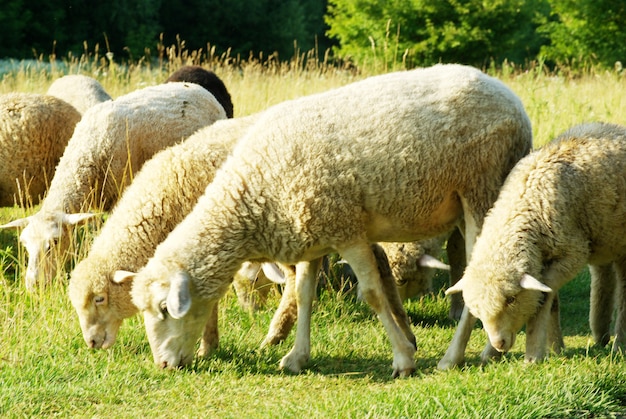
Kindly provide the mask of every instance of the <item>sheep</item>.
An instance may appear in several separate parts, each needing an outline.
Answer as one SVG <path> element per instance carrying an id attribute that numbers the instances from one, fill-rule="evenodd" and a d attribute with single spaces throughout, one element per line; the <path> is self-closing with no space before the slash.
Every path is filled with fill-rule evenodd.
<path id="1" fill-rule="evenodd" d="M 96 79 L 82 75 L 66 75 L 55 80 L 49 87 L 46 94 L 57 97 L 64 100 L 76 108 L 82 116 L 89 108 L 95 105 L 113 99 L 105 90 L 101 84 Z"/>
<path id="2" fill-rule="evenodd" d="M 129 284 L 115 282 L 115 272 L 119 270 L 139 270 L 153 253 L 155 248 L 192 208 L 236 142 L 259 116 L 249 116 L 230 120 L 222 120 L 201 129 L 181 143 L 162 150 L 146 163 L 123 194 L 92 244 L 88 255 L 77 264 L 70 275 L 68 291 L 71 302 L 78 315 L 85 342 L 92 348 L 108 348 L 115 342 L 118 330 L 123 320 L 134 315 L 137 311 L 131 300 Z M 256 277 L 260 266 L 247 265 L 240 275 L 249 272 L 246 280 Z M 216 342 L 208 342 L 202 347 L 210 348 L 215 346 Z"/>
<path id="3" fill-rule="evenodd" d="M 382 241 L 410 241 L 436 237 L 463 224 L 468 255 L 486 211 L 495 200 L 500 186 L 515 163 L 532 149 L 532 126 L 519 98 L 501 82 L 473 68 L 459 65 L 439 65 L 429 68 L 376 76 L 327 92 L 285 102 L 269 108 L 238 143 L 190 214 L 158 245 L 151 259 L 132 279 L 132 299 L 143 315 L 154 360 L 159 367 L 175 368 L 192 362 L 195 342 L 213 306 L 228 289 L 234 274 L 242 262 L 271 260 L 296 266 L 297 330 L 294 348 L 280 361 L 281 368 L 298 373 L 310 357 L 310 315 L 320 257 L 334 250 L 353 267 L 364 297 L 381 319 L 393 347 L 393 376 L 405 376 L 413 372 L 415 346 L 390 311 L 389 303 L 384 297 L 370 243 Z"/>
<path id="4" fill-rule="evenodd" d="M 380 243 L 388 258 L 399 293 L 402 300 L 422 296 L 432 291 L 432 279 L 434 275 L 434 270 L 438 269 L 450 271 L 450 286 L 459 280 L 465 267 L 465 247 L 461 233 L 457 228 L 452 233 L 425 240 L 405 243 Z M 463 301 L 458 293 L 450 297 L 451 301 L 449 318 L 456 320 L 460 318 L 463 308 Z M 444 263 L 439 260 L 444 244 L 447 239 L 446 251 L 450 265 Z"/>
<path id="5" fill-rule="evenodd" d="M 234 109 L 230 94 L 223 82 L 216 74 L 211 71 L 207 70 L 200 66 L 190 65 L 186 65 L 171 74 L 166 80 L 166 82 L 189 82 L 199 84 L 212 93 L 224 109 L 228 118 L 233 118 L 234 113 Z"/>
<path id="6" fill-rule="evenodd" d="M 68 103 L 55 97 L 33 93 L 22 93 L 14 92 L 0 95 L 0 158 L 2 162 L 0 166 L 0 206 L 11 206 L 15 204 L 38 204 L 40 197 L 44 195 L 55 168 L 71 136 L 75 126 L 81 117 L 78 111 Z"/>
<path id="7" fill-rule="evenodd" d="M 592 300 L 606 298 L 615 292 L 617 282 L 617 314 L 613 350 L 623 350 L 626 342 L 625 301 L 626 239 L 623 233 L 626 221 L 626 127 L 603 123 L 590 123 L 575 126 L 544 147 L 521 160 L 508 177 L 495 204 L 485 219 L 482 232 L 476 242 L 472 257 L 462 278 L 447 293 L 462 292 L 466 305 L 457 333 L 469 334 L 475 316 L 481 320 L 493 347 L 502 353 L 510 350 L 521 327 L 525 324 L 527 333 L 525 359 L 530 362 L 539 362 L 546 356 L 546 335 L 550 327 L 552 301 L 561 287 L 573 278 L 588 264 L 599 268 L 592 283 Z M 604 317 L 607 325 L 606 314 L 592 313 L 592 319 Z M 597 282 L 608 277 L 606 286 Z M 593 288 L 600 292 L 594 298 Z"/>
<path id="8" fill-rule="evenodd" d="M 19 238 L 28 253 L 28 266 L 25 276 L 27 289 L 32 290 L 41 274 L 51 278 L 57 275 L 52 253 L 62 254 L 69 245 L 68 231 L 62 231 L 97 215 L 83 212 L 90 206 L 107 210 L 113 205 L 124 188 L 132 180 L 133 172 L 140 169 L 143 163 L 158 151 L 187 137 L 200 128 L 225 117 L 225 112 L 213 96 L 201 86 L 190 83 L 168 83 L 138 90 L 111 101 L 107 101 L 94 106 L 85 113 L 76 128 L 57 167 L 46 197 L 36 214 L 5 224 L 2 228 L 24 228 Z"/>

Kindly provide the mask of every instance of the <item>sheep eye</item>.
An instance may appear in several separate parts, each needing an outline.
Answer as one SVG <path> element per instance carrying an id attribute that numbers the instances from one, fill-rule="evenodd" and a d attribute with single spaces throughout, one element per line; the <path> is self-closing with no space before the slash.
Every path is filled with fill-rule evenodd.
<path id="1" fill-rule="evenodd" d="M 163 317 L 167 316 L 168 313 L 167 308 L 166 301 L 162 301 L 159 306 L 160 312 Z"/>
<path id="2" fill-rule="evenodd" d="M 105 301 L 105 296 L 101 295 L 98 295 L 94 297 L 94 302 L 96 305 L 100 305 L 104 303 Z"/>
<path id="3" fill-rule="evenodd" d="M 514 296 L 510 296 L 506 298 L 505 302 L 507 306 L 509 306 L 515 303 L 516 299 Z"/>

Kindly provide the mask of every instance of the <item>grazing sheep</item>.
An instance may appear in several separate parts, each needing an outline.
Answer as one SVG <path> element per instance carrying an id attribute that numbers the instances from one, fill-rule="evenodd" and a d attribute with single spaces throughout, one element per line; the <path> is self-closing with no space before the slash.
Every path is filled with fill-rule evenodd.
<path id="1" fill-rule="evenodd" d="M 372 306 L 386 329 L 392 344 L 394 376 L 410 374 L 414 369 L 414 345 L 390 311 L 390 304 L 382 293 L 380 277 L 370 243 L 381 241 L 412 241 L 441 235 L 463 224 L 468 254 L 486 213 L 510 169 L 532 146 L 531 125 L 520 100 L 502 83 L 473 68 L 459 65 L 438 65 L 430 68 L 381 75 L 324 93 L 278 104 L 267 111 L 238 143 L 192 211 L 158 247 L 146 266 L 133 278 L 132 299 L 142 313 L 156 364 L 173 368 L 192 362 L 194 345 L 213 306 L 229 287 L 234 273 L 244 261 L 272 260 L 296 266 L 296 293 L 298 300 L 296 345 L 281 361 L 281 367 L 299 372 L 310 357 L 310 317 L 316 277 L 322 255 L 336 250 L 356 272 L 364 299 Z"/>
<path id="2" fill-rule="evenodd" d="M 388 258 L 399 293 L 402 300 L 419 297 L 432 291 L 432 280 L 436 269 L 446 270 L 450 271 L 450 285 L 456 283 L 461 277 L 466 264 L 465 245 L 460 231 L 456 228 L 452 233 L 425 240 L 405 243 L 380 243 Z M 451 304 L 448 318 L 459 320 L 463 309 L 463 301 L 459 293 L 450 296 Z M 439 258 L 447 238 L 446 251 L 450 265 L 444 264 Z"/>
<path id="3" fill-rule="evenodd" d="M 588 262 L 606 273 L 608 265 L 612 265 L 616 278 L 612 274 L 596 276 L 592 284 L 605 298 L 614 293 L 617 279 L 617 313 L 613 350 L 623 350 L 626 343 L 625 295 L 626 275 L 626 236 L 622 233 L 626 227 L 626 127 L 609 124 L 595 123 L 575 126 L 547 145 L 520 161 L 508 177 L 494 206 L 485 220 L 482 232 L 476 243 L 472 257 L 462 279 L 447 292 L 462 292 L 469 313 L 464 313 L 458 328 L 467 327 L 469 337 L 473 315 L 481 320 L 493 347 L 504 353 L 513 346 L 517 332 L 526 324 L 526 361 L 541 361 L 546 351 L 546 335 L 551 314 L 552 301 L 559 289 L 578 274 Z M 608 278 L 608 287 L 597 283 L 603 276 Z"/>
<path id="4" fill-rule="evenodd" d="M 47 91 L 47 95 L 55 96 L 67 102 L 76 108 L 81 115 L 93 106 L 112 99 L 108 93 L 107 93 L 99 82 L 93 78 L 82 75 L 66 75 L 55 80 L 50 86 Z"/>
<path id="5" fill-rule="evenodd" d="M 233 104 L 229 92 L 221 79 L 213 72 L 205 69 L 200 66 L 188 65 L 182 67 L 170 75 L 166 81 L 166 82 L 189 82 L 199 84 L 213 94 L 224 109 L 228 118 L 233 118 L 234 113 Z"/>
<path id="6" fill-rule="evenodd" d="M 78 111 L 68 103 L 52 96 L 29 93 L 8 93 L 0 96 L 0 206 L 11 206 L 15 204 L 38 203 L 40 198 L 44 195 L 55 168 L 74 130 L 75 126 L 81 117 Z"/>
<path id="7" fill-rule="evenodd" d="M 69 297 L 78 315 L 85 341 L 90 348 L 109 348 L 115 341 L 118 330 L 123 320 L 138 312 L 131 300 L 129 283 L 115 283 L 115 272 L 119 270 L 135 271 L 144 266 L 156 247 L 193 207 L 236 142 L 254 122 L 258 116 L 219 121 L 198 131 L 183 142 L 161 151 L 146 163 L 119 200 L 91 246 L 88 255 L 76 265 L 70 276 L 69 287 Z M 247 279 L 255 277 L 259 266 Z"/>
<path id="8" fill-rule="evenodd" d="M 27 249 L 29 257 L 26 275 L 26 287 L 31 290 L 41 274 L 51 279 L 56 273 L 55 260 L 49 256 L 54 245 L 59 242 L 55 252 L 60 255 L 69 245 L 69 233 L 62 231 L 95 215 L 81 212 L 91 207 L 106 209 L 111 207 L 142 164 L 158 151 L 182 140 L 201 128 L 225 117 L 224 110 L 210 93 L 198 85 L 190 83 L 169 83 L 142 89 L 92 107 L 83 115 L 74 132 L 58 165 L 47 195 L 38 212 L 31 216 L 5 224 L 3 228 L 25 227 L 20 236 L 20 240 Z"/>

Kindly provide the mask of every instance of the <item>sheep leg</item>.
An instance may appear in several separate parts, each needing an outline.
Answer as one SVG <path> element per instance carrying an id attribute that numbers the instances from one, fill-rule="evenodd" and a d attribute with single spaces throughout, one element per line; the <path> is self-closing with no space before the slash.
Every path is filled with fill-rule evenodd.
<path id="1" fill-rule="evenodd" d="M 615 288 L 618 305 L 617 308 L 617 314 L 615 324 L 615 339 L 613 343 L 612 350 L 615 352 L 624 352 L 626 349 L 626 261 L 622 261 L 619 263 L 614 263 L 615 272 L 615 276 L 617 279 L 617 287 Z"/>
<path id="2" fill-rule="evenodd" d="M 462 364 L 464 360 L 464 354 L 471 335 L 472 330 L 475 324 L 477 319 L 470 313 L 468 307 L 464 305 L 462 311 L 454 336 L 444 356 L 438 363 L 438 369 L 443 370 L 447 370 Z M 477 205 L 472 205 L 467 198 L 461 196 L 464 217 L 462 224 L 458 231 L 463 233 L 465 256 L 465 266 L 471 256 L 472 250 L 482 224 L 477 221 L 484 219 L 484 213 L 480 214 L 476 214 Z M 488 341 L 482 353 L 483 357 L 490 358 L 496 355 L 494 349 Z"/>
<path id="3" fill-rule="evenodd" d="M 246 310 L 255 311 L 258 309 L 258 303 L 253 293 L 253 284 L 255 280 L 260 273 L 261 269 L 261 263 L 244 262 L 235 275 L 233 281 L 233 286 L 238 299 L 239 305 Z"/>
<path id="4" fill-rule="evenodd" d="M 616 274 L 613 268 L 613 264 L 605 265 L 589 265 L 589 269 L 591 277 L 590 308 L 589 318 L 590 326 L 595 343 L 600 346 L 604 347 L 610 342 L 610 325 L 614 308 L 616 285 Z"/>
<path id="5" fill-rule="evenodd" d="M 387 256 L 383 248 L 376 243 L 371 246 L 375 256 L 382 284 L 383 291 L 389 303 L 391 312 L 395 322 L 400 328 L 406 337 L 413 345 L 416 350 L 417 348 L 416 339 L 411 329 L 411 322 L 402 303 L 402 300 L 399 294 Z"/>
<path id="6" fill-rule="evenodd" d="M 464 306 L 463 311 L 453 338 L 444 356 L 438 363 L 438 369 L 443 370 L 447 370 L 462 364 L 464 360 L 464 355 L 466 347 L 471 335 L 472 330 L 477 320 L 468 310 L 467 306 Z"/>
<path id="7" fill-rule="evenodd" d="M 552 308 L 555 297 L 555 292 L 546 293 L 546 298 L 543 304 L 535 315 L 527 322 L 526 329 L 526 349 L 525 358 L 526 362 L 540 362 L 546 357 L 546 345 L 548 329 L 550 326 L 550 318 L 552 314 Z"/>
<path id="8" fill-rule="evenodd" d="M 197 355 L 201 357 L 206 357 L 213 353 L 217 348 L 219 344 L 218 315 L 218 309 L 219 303 L 216 301 L 212 308 L 204 330 L 199 349 Z"/>
<path id="9" fill-rule="evenodd" d="M 454 285 L 462 276 L 466 266 L 466 256 L 464 239 L 459 229 L 457 227 L 452 233 L 447 242 L 446 250 L 448 257 L 448 262 L 450 266 L 450 286 Z M 450 296 L 450 305 L 449 318 L 458 321 L 461 317 L 463 311 L 464 303 L 462 293 L 455 293 Z"/>
<path id="10" fill-rule="evenodd" d="M 378 316 L 386 330 L 391 342 L 393 354 L 393 377 L 405 377 L 413 373 L 415 369 L 415 364 L 414 360 L 415 348 L 393 317 L 390 303 L 384 293 L 376 260 L 373 251 L 368 243 L 361 243 L 342 249 L 337 249 L 342 256 L 349 263 L 356 275 L 363 298 L 371 306 Z"/>
<path id="11" fill-rule="evenodd" d="M 281 359 L 280 366 L 281 369 L 287 369 L 297 374 L 308 361 L 310 356 L 310 320 L 316 288 L 316 279 L 319 268 L 321 265 L 321 259 L 318 259 L 310 262 L 301 262 L 296 265 L 296 277 L 295 281 L 297 309 L 297 326 L 296 337 L 294 345 L 290 352 Z"/>
<path id="12" fill-rule="evenodd" d="M 558 293 L 555 293 L 553 301 L 550 310 L 550 321 L 548 331 L 547 340 L 551 351 L 559 355 L 565 346 L 562 332 L 560 324 L 560 299 Z"/>
<path id="13" fill-rule="evenodd" d="M 294 273 L 285 274 L 285 284 L 279 305 L 273 317 L 267 334 L 260 346 L 262 348 L 268 345 L 275 345 L 283 341 L 289 334 L 296 320 L 298 308 L 296 293 L 296 278 Z"/>

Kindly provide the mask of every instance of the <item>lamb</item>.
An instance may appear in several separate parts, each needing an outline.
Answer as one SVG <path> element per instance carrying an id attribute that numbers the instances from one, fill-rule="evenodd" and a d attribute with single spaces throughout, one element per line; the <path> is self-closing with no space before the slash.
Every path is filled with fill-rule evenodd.
<path id="1" fill-rule="evenodd" d="M 613 350 L 623 350 L 626 342 L 625 302 L 626 240 L 623 233 L 626 222 L 626 127 L 602 123 L 591 123 L 573 127 L 552 142 L 520 161 L 506 181 L 498 199 L 487 217 L 464 276 L 448 293 L 462 292 L 466 305 L 457 333 L 469 333 L 475 316 L 481 320 L 493 347 L 502 353 L 510 350 L 521 327 L 525 324 L 527 334 L 525 359 L 530 362 L 539 362 L 546 356 L 546 337 L 552 302 L 559 289 L 578 274 L 588 264 L 599 268 L 603 275 L 597 275 L 591 285 L 600 293 L 591 300 L 613 294 L 617 282 L 617 314 Z M 593 312 L 595 305 L 592 301 L 592 321 L 605 315 Z M 597 282 L 608 277 L 608 287 Z M 611 275 L 611 266 L 616 276 Z"/>
<path id="2" fill-rule="evenodd" d="M 155 363 L 163 368 L 174 368 L 191 363 L 196 341 L 213 306 L 229 287 L 234 273 L 244 261 L 273 261 L 296 265 L 296 291 L 298 306 L 296 344 L 281 361 L 280 367 L 298 373 L 310 356 L 310 317 L 317 270 L 322 256 L 336 250 L 354 269 L 364 297 L 381 319 L 393 346 L 393 376 L 406 376 L 415 369 L 413 356 L 416 349 L 402 325 L 393 315 L 381 288 L 380 277 L 370 243 L 382 241 L 410 241 L 436 237 L 463 224 L 468 255 L 486 211 L 495 200 L 500 186 L 516 161 L 529 152 L 532 144 L 531 125 L 520 100 L 502 83 L 473 68 L 459 65 L 439 65 L 429 68 L 376 76 L 327 92 L 290 101 L 269 108 L 238 143 L 192 211 L 157 247 L 154 255 L 132 279 L 132 300 L 142 313 Z"/>
<path id="3" fill-rule="evenodd" d="M 51 96 L 32 93 L 15 93 L 0 94 L 0 158 L 2 162 L 0 166 L 0 206 L 11 206 L 15 204 L 37 204 L 46 191 L 49 181 L 54 174 L 54 170 L 71 136 L 75 126 L 81 117 L 76 109 L 64 101 Z"/>
<path id="4" fill-rule="evenodd" d="M 57 97 L 67 102 L 76 108 L 82 116 L 92 106 L 106 101 L 111 100 L 111 96 L 107 93 L 103 87 L 96 79 L 82 75 L 66 75 L 55 80 L 49 87 L 46 94 Z"/>
<path id="5" fill-rule="evenodd" d="M 20 240 L 26 248 L 29 256 L 26 274 L 26 285 L 29 290 L 34 287 L 40 275 L 52 278 L 56 273 L 56 267 L 51 252 L 62 253 L 69 245 L 69 234 L 63 230 L 97 215 L 83 212 L 90 206 L 106 210 L 112 206 L 124 188 L 131 180 L 134 172 L 140 169 L 143 163 L 159 150 L 179 142 L 201 128 L 225 117 L 225 112 L 213 96 L 201 86 L 190 83 L 168 83 L 142 89 L 92 107 L 83 116 L 76 128 L 58 165 L 47 195 L 37 214 L 5 224 L 2 228 L 16 228 L 25 227 L 20 236 Z"/>
<path id="6" fill-rule="evenodd" d="M 233 118 L 234 113 L 234 109 L 230 94 L 223 82 L 216 74 L 211 71 L 207 70 L 200 66 L 186 65 L 174 72 L 167 78 L 166 82 L 187 82 L 199 84 L 212 93 L 224 109 L 228 118 Z"/>
<path id="7" fill-rule="evenodd" d="M 259 116 L 253 116 L 228 120 L 222 120 L 201 129 L 181 143 L 161 151 L 145 164 L 118 202 L 92 244 L 88 255 L 76 265 L 70 276 L 69 287 L 69 297 L 78 315 L 84 338 L 90 348 L 108 348 L 115 342 L 118 330 L 123 320 L 134 315 L 137 311 L 131 300 L 129 284 L 115 282 L 115 272 L 119 270 L 138 270 L 145 264 L 155 248 L 192 208 L 236 142 Z M 255 277 L 259 270 L 259 266 L 245 265 L 250 275 L 245 278 Z M 211 341 L 203 345 L 203 352 L 207 352 L 218 343 Z"/>

